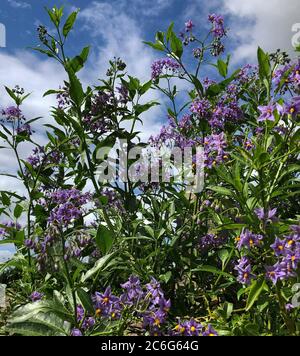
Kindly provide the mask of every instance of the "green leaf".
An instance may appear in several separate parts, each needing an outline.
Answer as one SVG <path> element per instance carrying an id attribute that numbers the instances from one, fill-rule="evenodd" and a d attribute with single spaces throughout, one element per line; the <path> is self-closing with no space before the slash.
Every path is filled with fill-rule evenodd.
<path id="1" fill-rule="evenodd" d="M 170 37 L 170 41 L 171 47 L 172 52 L 180 59 L 183 53 L 183 45 L 181 40 L 176 36 L 174 32 L 173 31 Z"/>
<path id="2" fill-rule="evenodd" d="M 256 302 L 259 297 L 261 293 L 267 286 L 264 277 L 262 277 L 260 278 L 252 281 L 252 283 L 250 287 L 250 291 L 248 297 L 246 305 L 246 311 L 249 311 L 255 302 Z"/>
<path id="3" fill-rule="evenodd" d="M 10 97 L 17 103 L 18 99 L 14 92 L 9 88 L 5 86 L 5 88 Z"/>
<path id="4" fill-rule="evenodd" d="M 165 49 L 163 45 L 164 44 L 159 43 L 155 43 L 149 42 L 144 41 L 143 43 L 151 47 L 156 50 L 160 51 L 164 51 Z"/>
<path id="5" fill-rule="evenodd" d="M 50 90 L 46 91 L 43 95 L 43 97 L 45 97 L 49 95 L 56 94 L 60 93 L 62 91 L 58 90 Z"/>
<path id="6" fill-rule="evenodd" d="M 270 80 L 271 68 L 269 56 L 269 55 L 264 52 L 259 46 L 258 48 L 257 55 L 259 66 L 259 73 L 261 80 L 266 79 Z"/>
<path id="7" fill-rule="evenodd" d="M 76 73 L 82 69 L 84 65 L 88 58 L 90 50 L 90 48 L 89 46 L 84 48 L 83 49 L 80 55 L 77 56 L 70 60 L 67 64 L 67 69 L 73 71 L 71 72 Z"/>
<path id="8" fill-rule="evenodd" d="M 174 22 L 172 22 L 168 28 L 166 35 L 166 39 L 168 43 L 169 42 L 171 37 L 174 32 L 173 30 L 174 28 Z"/>
<path id="9" fill-rule="evenodd" d="M 152 84 L 152 80 L 147 81 L 149 82 L 144 83 L 140 89 L 139 90 L 139 94 L 142 95 L 144 94 L 151 88 Z"/>
<path id="10" fill-rule="evenodd" d="M 193 83 L 195 87 L 199 92 L 200 90 L 200 92 L 202 96 L 204 92 L 202 84 L 199 79 L 195 76 L 191 74 L 192 80 L 193 78 Z"/>
<path id="11" fill-rule="evenodd" d="M 96 244 L 103 254 L 107 254 L 111 248 L 113 243 L 113 234 L 106 226 L 100 225 L 99 225 L 96 236 Z"/>
<path id="12" fill-rule="evenodd" d="M 78 11 L 74 11 L 76 12 L 71 13 L 67 20 L 66 21 L 63 28 L 63 33 L 64 37 L 67 37 L 69 33 L 73 27 L 77 17 Z"/>
<path id="13" fill-rule="evenodd" d="M 230 255 L 229 251 L 227 249 L 223 249 L 219 251 L 218 250 L 218 255 L 220 259 L 222 262 L 222 268 L 223 268 Z"/>
<path id="14" fill-rule="evenodd" d="M 197 268 L 192 270 L 192 272 L 207 272 L 223 276 L 227 278 L 233 279 L 234 277 L 234 276 L 228 273 L 224 272 L 220 270 L 215 267 L 207 265 L 203 265 L 205 266 L 197 267 Z"/>
<path id="15" fill-rule="evenodd" d="M 17 204 L 14 210 L 14 216 L 16 219 L 20 218 L 21 214 L 22 216 L 23 211 L 23 207 Z"/>
<path id="16" fill-rule="evenodd" d="M 115 253 L 111 253 L 99 259 L 95 264 L 93 268 L 92 268 L 88 271 L 82 276 L 81 281 L 83 283 L 85 282 L 94 275 L 103 269 L 105 266 L 107 264 L 114 254 Z"/>
<path id="17" fill-rule="evenodd" d="M 71 98 L 78 107 L 80 107 L 83 101 L 84 97 L 84 93 L 81 82 L 79 80 L 75 74 L 71 71 L 69 69 L 68 74 L 69 74 L 70 88 L 70 96 Z"/>
<path id="18" fill-rule="evenodd" d="M 85 310 L 86 311 L 90 314 L 93 315 L 95 311 L 94 310 L 93 304 L 90 296 L 84 289 L 80 288 L 77 290 L 77 294 L 79 298 L 81 303 Z"/>
<path id="19" fill-rule="evenodd" d="M 219 194 L 221 195 L 228 196 L 232 196 L 233 194 L 231 190 L 227 188 L 219 186 L 211 186 L 213 187 L 209 187 L 206 189 L 214 191 Z"/>
<path id="20" fill-rule="evenodd" d="M 1 196 L 2 204 L 5 206 L 10 206 L 11 202 L 11 201 L 9 197 L 5 192 L 1 192 Z"/>
<path id="21" fill-rule="evenodd" d="M 228 67 L 227 63 L 220 59 L 218 59 L 217 64 L 218 69 L 221 76 L 224 76 L 222 77 L 226 78 L 228 71 Z"/>
<path id="22" fill-rule="evenodd" d="M 49 57 L 51 58 L 55 58 L 54 52 L 53 54 L 50 50 L 46 50 L 39 48 L 31 48 L 34 50 L 40 52 L 40 53 L 45 54 Z"/>

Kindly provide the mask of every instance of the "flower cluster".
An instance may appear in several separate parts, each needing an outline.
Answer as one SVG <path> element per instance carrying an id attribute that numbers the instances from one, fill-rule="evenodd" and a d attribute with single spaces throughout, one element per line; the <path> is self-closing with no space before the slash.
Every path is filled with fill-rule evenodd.
<path id="1" fill-rule="evenodd" d="M 212 26 L 211 32 L 214 38 L 212 43 L 211 46 L 211 54 L 214 56 L 218 56 L 222 53 L 223 53 L 225 49 L 223 43 L 222 45 L 221 39 L 227 34 L 227 30 L 224 27 L 224 19 L 222 16 L 214 14 L 210 14 L 208 17 L 209 22 L 213 25 Z"/>
<path id="2" fill-rule="evenodd" d="M 222 236 L 217 235 L 210 233 L 207 234 L 201 237 L 199 242 L 200 248 L 203 251 L 207 251 L 207 249 L 210 249 L 218 247 L 222 245 L 227 240 Z"/>
<path id="3" fill-rule="evenodd" d="M 250 249 L 255 246 L 260 246 L 263 236 L 258 234 L 255 234 L 247 229 L 244 229 L 240 235 L 240 236 L 236 238 L 237 244 L 238 249 L 240 250 L 244 247 Z"/>
<path id="4" fill-rule="evenodd" d="M 36 302 L 41 300 L 43 298 L 44 294 L 37 291 L 34 291 L 29 297 L 32 302 Z"/>
<path id="5" fill-rule="evenodd" d="M 179 71 L 180 67 L 180 65 L 174 60 L 170 58 L 166 58 L 164 59 L 160 59 L 155 61 L 151 66 L 152 73 L 151 76 L 153 80 L 155 80 L 159 78 L 163 73 L 165 70 L 167 74 L 168 72 L 170 72 L 173 74 Z"/>
<path id="6" fill-rule="evenodd" d="M 91 332 L 98 321 L 104 320 L 109 321 L 121 320 L 125 322 L 128 315 L 130 315 L 130 319 L 135 318 L 138 322 L 142 320 L 143 330 L 153 336 L 167 335 L 180 336 L 218 336 L 217 332 L 209 324 L 207 329 L 193 319 L 188 321 L 178 322 L 175 328 L 168 329 L 167 319 L 171 304 L 170 300 L 165 299 L 164 293 L 159 282 L 153 278 L 147 285 L 142 285 L 138 277 L 132 275 L 125 283 L 121 284 L 123 292 L 119 297 L 113 294 L 111 288 L 107 287 L 103 293 L 97 292 L 92 296 L 95 311 L 93 315 L 89 315 L 80 304 L 77 307 L 77 321 L 79 326 L 71 331 L 71 336 L 82 336 L 87 332 Z"/>
<path id="7" fill-rule="evenodd" d="M 238 263 L 235 267 L 235 269 L 238 273 L 238 275 L 237 279 L 240 283 L 248 285 L 251 283 L 251 280 L 256 278 L 256 276 L 251 272 L 252 270 L 252 268 L 249 260 L 248 257 L 244 256 L 240 259 L 239 259 Z"/>
<path id="8" fill-rule="evenodd" d="M 273 83 L 275 87 L 281 86 L 280 87 L 283 92 L 288 90 L 288 89 L 292 90 L 296 92 L 299 90 L 300 84 L 300 62 L 298 61 L 296 62 L 291 62 L 277 69 L 273 74 Z"/>
<path id="9" fill-rule="evenodd" d="M 179 319 L 177 324 L 178 325 L 176 325 L 172 334 L 174 336 L 200 336 L 198 335 L 207 336 L 218 336 L 218 333 L 214 329 L 211 324 L 208 324 L 208 327 L 206 328 L 201 324 L 196 322 L 194 319 L 192 319 L 187 321 L 181 322 Z"/>
<path id="10" fill-rule="evenodd" d="M 46 165 L 53 164 L 59 164 L 61 160 L 61 154 L 59 151 L 55 150 L 51 151 L 52 152 L 47 153 L 45 148 L 41 146 L 33 149 L 32 154 L 27 158 L 27 162 L 31 165 L 33 169 L 37 169 L 42 166 L 45 167 Z M 26 171 L 26 174 L 28 174 L 28 171 Z"/>
<path id="11" fill-rule="evenodd" d="M 267 276 L 275 285 L 279 279 L 282 280 L 291 278 L 296 276 L 296 271 L 298 267 L 300 260 L 300 226 L 293 225 L 291 228 L 291 234 L 287 236 L 283 240 L 277 237 L 271 247 L 278 259 L 275 265 L 266 267 L 267 272 Z"/>
<path id="12" fill-rule="evenodd" d="M 227 146 L 226 137 L 225 139 L 225 135 L 223 132 L 219 134 L 213 134 L 205 138 L 204 143 L 205 165 L 208 168 L 212 168 L 217 165 L 222 163 L 228 159 L 228 154 L 225 150 Z"/>
<path id="13" fill-rule="evenodd" d="M 234 123 L 234 124 L 239 122 L 243 115 L 242 111 L 238 104 L 236 97 L 236 85 L 230 85 L 227 90 L 227 94 L 222 97 L 216 104 L 212 109 L 210 102 L 206 99 L 198 99 L 194 100 L 190 107 L 190 111 L 198 118 L 208 120 L 210 126 L 213 131 L 223 130 L 226 122 Z"/>
<path id="14" fill-rule="evenodd" d="M 4 223 L 0 223 L 3 227 L 0 227 L 0 239 L 7 237 L 7 235 L 9 235 L 11 231 L 11 230 L 20 231 L 22 227 L 21 226 L 19 223 L 9 222 L 2 222 Z"/>
<path id="15" fill-rule="evenodd" d="M 61 189 L 54 192 L 48 194 L 48 198 L 50 198 L 51 204 L 56 205 L 50 212 L 49 223 L 53 224 L 57 224 L 66 227 L 73 221 L 78 219 L 82 217 L 83 213 L 83 206 L 88 203 L 91 199 L 91 195 L 88 193 L 83 193 L 76 189 Z"/>
<path id="16" fill-rule="evenodd" d="M 272 209 L 268 210 L 266 210 L 263 208 L 257 208 L 253 211 L 255 211 L 255 213 L 259 219 L 260 220 L 266 222 L 274 222 L 278 219 L 276 217 L 277 209 L 277 208 Z"/>
<path id="17" fill-rule="evenodd" d="M 2 121 L 12 122 L 16 121 L 20 121 L 24 120 L 24 117 L 20 108 L 19 107 L 11 106 L 7 108 L 2 110 L 2 116 L 4 116 L 4 120 L 3 118 Z"/>

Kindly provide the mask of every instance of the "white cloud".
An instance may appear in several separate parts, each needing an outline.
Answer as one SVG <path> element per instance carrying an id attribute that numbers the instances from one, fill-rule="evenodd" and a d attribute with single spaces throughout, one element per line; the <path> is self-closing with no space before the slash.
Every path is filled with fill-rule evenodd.
<path id="1" fill-rule="evenodd" d="M 151 71 L 151 64 L 155 58 L 155 53 L 143 43 L 143 37 L 140 28 L 135 19 L 120 11 L 120 8 L 109 3 L 103 3 L 93 2 L 90 6 L 80 12 L 79 18 L 83 21 L 84 29 L 89 31 L 92 36 L 101 38 L 101 45 L 97 49 L 97 54 L 93 61 L 94 63 L 93 68 L 89 69 L 82 76 L 91 81 L 94 78 L 104 76 L 108 65 L 108 61 L 114 57 L 121 57 L 127 64 L 127 72 L 145 81 L 150 79 Z M 142 138 L 146 139 L 152 134 L 158 132 L 161 122 L 164 118 L 160 106 L 152 109 L 143 117 L 144 125 L 137 127 L 142 133 Z M 150 92 L 145 98 L 145 100 L 161 100 L 160 95 L 156 92 Z"/>
<path id="2" fill-rule="evenodd" d="M 299 0 L 266 0 L 268 1 L 254 0 L 249 1 L 243 0 L 212 0 L 208 2 L 201 0 L 191 0 L 187 3 L 186 10 L 182 15 L 185 19 L 190 18 L 197 20 L 195 14 L 199 14 L 203 17 L 212 12 L 224 15 L 230 25 L 229 42 L 236 43 L 236 47 L 233 58 L 233 62 L 248 61 L 252 62 L 256 60 L 257 47 L 260 46 L 264 49 L 269 52 L 275 51 L 279 48 L 293 54 L 292 38 L 295 33 L 292 32 L 292 26 L 296 23 L 300 23 L 300 5 Z"/>
<path id="3" fill-rule="evenodd" d="M 274 51 L 278 48 L 285 50 L 292 54 L 293 50 L 291 41 L 293 36 L 292 27 L 294 23 L 300 23 L 300 14 L 299 16 L 300 5 L 299 0 L 270 0 L 266 1 L 254 0 L 249 1 L 231 0 L 222 0 L 225 14 L 233 15 L 231 30 L 231 36 L 237 36 L 241 44 L 235 52 L 235 60 L 255 59 L 257 46 L 260 46 L 267 51 Z"/>
<path id="4" fill-rule="evenodd" d="M 42 98 L 44 92 L 50 89 L 57 89 L 64 79 L 64 73 L 56 63 L 50 60 L 41 60 L 36 56 L 25 51 L 21 51 L 13 55 L 0 52 L 0 60 L 1 64 L 0 71 L 0 82 L 1 108 L 12 105 L 12 100 L 5 91 L 4 86 L 12 88 L 18 84 L 31 94 L 22 107 L 23 112 L 26 118 L 29 119 L 42 116 L 39 124 L 34 124 L 34 129 L 36 133 L 33 138 L 42 145 L 45 141 L 45 137 L 42 133 L 42 124 L 51 120 L 49 112 L 51 106 L 55 105 L 55 98 L 52 96 Z M 16 160 L 11 150 L 0 150 L 0 172 L 12 173 L 16 171 Z M 21 182 L 15 179 L 0 176 L 0 190 L 10 190 L 18 192 L 20 194 L 24 193 L 24 188 Z M 32 150 L 32 146 L 27 144 L 21 144 L 20 155 L 22 159 L 27 158 Z M 13 68 L 13 70 L 8 71 L 8 68 Z"/>
<path id="5" fill-rule="evenodd" d="M 8 0 L 9 5 L 14 8 L 18 8 L 22 9 L 31 8 L 31 4 L 30 4 L 26 2 L 14 0 Z"/>
<path id="6" fill-rule="evenodd" d="M 7 250 L 0 250 L 0 263 L 3 263 L 9 260 L 14 254 L 14 252 Z"/>

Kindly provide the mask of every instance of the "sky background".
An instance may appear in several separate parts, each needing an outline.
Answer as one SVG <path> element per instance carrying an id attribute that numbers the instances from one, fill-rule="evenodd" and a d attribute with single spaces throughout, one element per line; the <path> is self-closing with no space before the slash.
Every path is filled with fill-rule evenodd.
<path id="1" fill-rule="evenodd" d="M 85 45 L 91 45 L 92 50 L 86 68 L 79 74 L 84 84 L 96 84 L 98 78 L 103 77 L 108 66 L 108 60 L 114 57 L 121 57 L 127 64 L 128 73 L 138 77 L 145 81 L 150 79 L 151 71 L 151 63 L 161 54 L 144 45 L 142 41 L 153 41 L 156 30 L 166 30 L 171 21 L 175 21 L 175 28 L 177 32 L 182 30 L 186 21 L 192 18 L 197 35 L 205 34 L 208 26 L 207 19 L 208 14 L 213 12 L 224 16 L 226 25 L 230 30 L 226 42 L 227 53 L 232 53 L 232 66 L 237 67 L 247 62 L 256 64 L 256 51 L 258 45 L 267 51 L 275 51 L 278 47 L 293 54 L 291 40 L 294 34 L 291 29 L 293 25 L 300 30 L 300 0 L 219 0 L 150 0 L 113 0 L 107 1 L 97 0 L 93 1 L 81 0 L 60 1 L 32 0 L 0 0 L 0 22 L 6 26 L 6 48 L 0 48 L 0 109 L 12 104 L 9 98 L 3 89 L 4 85 L 13 87 L 18 84 L 32 94 L 23 107 L 23 112 L 28 119 L 39 116 L 43 116 L 42 123 L 50 122 L 49 108 L 56 103 L 53 97 L 42 98 L 43 93 L 49 89 L 57 89 L 66 77 L 62 69 L 52 60 L 32 51 L 29 47 L 35 47 L 38 43 L 36 29 L 39 24 L 50 26 L 44 7 L 65 6 L 65 15 L 77 8 L 81 9 L 75 29 L 71 32 L 68 49 L 68 56 L 77 55 Z M 144 118 L 144 125 L 140 128 L 143 138 L 147 139 L 151 133 L 157 133 L 166 118 L 165 101 L 158 93 L 148 93 L 147 99 L 156 99 L 161 101 L 162 105 L 153 109 Z M 11 172 L 15 170 L 15 161 L 8 151 L 0 150 L 0 172 Z M 0 176 L 0 190 L 14 190 L 20 193 L 22 189 L 18 182 Z M 41 143 L 45 140 L 40 127 L 36 127 L 35 138 Z M 29 157 L 31 147 L 24 145 L 22 149 L 22 158 Z M 0 247 L 0 257 L 10 253 Z M 199 74 L 202 78 L 210 74 L 210 70 Z"/>

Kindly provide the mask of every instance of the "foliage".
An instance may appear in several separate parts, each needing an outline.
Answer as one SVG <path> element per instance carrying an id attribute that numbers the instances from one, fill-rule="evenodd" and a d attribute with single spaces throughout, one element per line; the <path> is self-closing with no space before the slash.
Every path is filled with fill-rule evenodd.
<path id="1" fill-rule="evenodd" d="M 126 72 L 126 65 L 119 57 L 112 60 L 105 79 L 95 86 L 84 88 L 78 76 L 89 56 L 89 46 L 72 59 L 67 56 L 67 40 L 76 20 L 77 12 L 72 13 L 63 24 L 63 9 L 55 8 L 47 12 L 56 30 L 56 37 L 42 25 L 38 30 L 41 45 L 35 49 L 59 62 L 64 67 L 68 79 L 62 88 L 48 91 L 43 95 L 57 95 L 58 105 L 52 108 L 53 123 L 44 124 L 48 142 L 44 147 L 34 141 L 33 128 L 40 118 L 26 119 L 21 110 L 22 104 L 28 97 L 21 88 L 5 88 L 15 105 L 3 110 L 0 137 L 5 143 L 1 150 L 9 149 L 14 152 L 18 166 L 17 174 L 6 174 L 11 178 L 21 180 L 27 193 L 24 197 L 9 191 L 0 191 L 1 208 L 0 244 L 14 243 L 16 252 L 12 259 L 0 265 L 0 282 L 8 285 L 8 306 L 2 314 L 1 326 L 3 334 L 20 335 L 231 335 L 300 335 L 299 308 L 293 304 L 294 286 L 299 280 L 300 242 L 299 211 L 299 163 L 300 65 L 298 60 L 290 61 L 284 53 L 267 54 L 259 47 L 257 55 L 259 64 L 232 71 L 230 56 L 221 59 L 224 48 L 222 41 L 227 33 L 222 16 L 209 15 L 211 29 L 203 41 L 195 36 L 193 23 L 189 21 L 181 38 L 176 35 L 173 24 L 164 32 L 157 32 L 155 41 L 146 44 L 165 56 L 152 64 L 152 78 L 144 83 Z M 113 148 L 121 138 L 127 141 L 127 149 L 146 146 L 136 129 L 137 122 L 142 122 L 144 113 L 160 103 L 144 101 L 150 90 L 157 90 L 169 99 L 168 122 L 157 136 L 150 138 L 148 144 L 155 148 L 166 146 L 193 147 L 204 146 L 205 184 L 202 192 L 187 193 L 184 187 L 166 182 L 160 184 L 129 181 L 122 185 L 97 180 L 97 168 L 104 160 L 98 153 L 104 148 Z M 217 69 L 218 81 L 199 77 L 206 65 Z M 19 154 L 25 143 L 33 145 L 33 153 L 26 161 Z M 190 70 L 189 48 L 195 45 L 192 58 L 195 70 Z M 188 90 L 180 92 L 180 84 Z"/>

